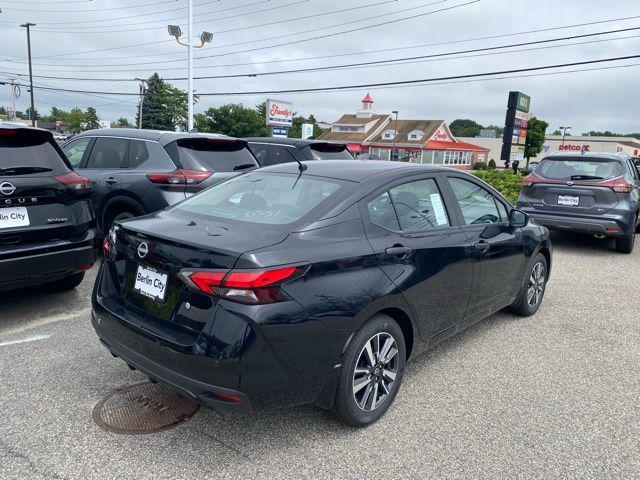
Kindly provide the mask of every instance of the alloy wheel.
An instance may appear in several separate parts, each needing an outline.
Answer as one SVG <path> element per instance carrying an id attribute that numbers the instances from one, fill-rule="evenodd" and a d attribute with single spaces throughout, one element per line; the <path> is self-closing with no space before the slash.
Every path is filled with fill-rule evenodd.
<path id="1" fill-rule="evenodd" d="M 541 262 L 537 262 L 534 266 L 531 273 L 528 285 L 527 294 L 527 301 L 530 307 L 536 307 L 540 302 L 544 293 L 546 278 L 545 265 Z"/>
<path id="2" fill-rule="evenodd" d="M 373 411 L 383 404 L 392 391 L 398 372 L 398 348 L 394 337 L 385 331 L 373 336 L 366 342 L 359 355 L 353 374 L 352 388 L 354 400 L 360 409 L 364 411 Z"/>

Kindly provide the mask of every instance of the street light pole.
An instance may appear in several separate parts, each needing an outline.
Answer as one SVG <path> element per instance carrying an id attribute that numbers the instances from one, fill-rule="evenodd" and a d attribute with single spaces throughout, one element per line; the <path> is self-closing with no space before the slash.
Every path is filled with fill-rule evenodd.
<path id="1" fill-rule="evenodd" d="M 396 110 L 397 111 L 392 111 L 392 114 L 395 114 L 394 136 L 393 139 L 392 156 L 391 154 L 392 157 L 396 149 L 396 141 L 398 130 L 397 131 L 398 123 L 398 113 L 400 113 Z"/>
<path id="2" fill-rule="evenodd" d="M 30 91 L 30 98 L 31 102 L 30 117 L 32 125 L 35 127 L 35 114 L 34 95 L 33 86 L 32 63 L 31 49 L 30 34 L 30 27 L 35 26 L 36 24 L 28 22 L 19 26 L 26 28 L 27 34 L 28 58 L 29 69 Z"/>
<path id="3" fill-rule="evenodd" d="M 192 38 L 193 30 L 193 0 L 189 0 L 188 5 L 188 131 L 192 131 L 194 127 L 193 108 L 194 106 L 193 89 L 193 36 Z"/>
<path id="4" fill-rule="evenodd" d="M 558 127 L 563 131 L 562 144 L 563 147 L 565 144 L 565 139 L 567 130 L 571 130 L 572 127 L 568 126 L 562 126 Z"/>

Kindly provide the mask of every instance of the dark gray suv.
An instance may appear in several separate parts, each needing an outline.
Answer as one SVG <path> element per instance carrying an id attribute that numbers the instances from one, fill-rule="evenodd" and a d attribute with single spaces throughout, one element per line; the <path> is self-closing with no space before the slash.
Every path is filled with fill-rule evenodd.
<path id="1" fill-rule="evenodd" d="M 580 232 L 594 235 L 599 238 L 608 237 L 616 237 L 616 250 L 623 253 L 632 253 L 640 217 L 640 176 L 638 170 L 631 157 L 623 153 L 587 153 L 580 155 L 562 152 L 546 157 L 532 173 L 523 180 L 523 185 L 518 201 L 518 208 L 528 213 L 531 218 L 550 229 Z"/>
<path id="2" fill-rule="evenodd" d="M 234 176 L 258 167 L 256 160 L 244 140 L 217 135 L 178 133 L 174 132 L 130 129 L 101 129 L 83 132 L 61 147 L 72 165 L 82 176 L 90 179 L 92 186 L 92 199 L 99 229 L 105 233 L 113 222 L 158 211 L 185 199 L 189 196 Z"/>

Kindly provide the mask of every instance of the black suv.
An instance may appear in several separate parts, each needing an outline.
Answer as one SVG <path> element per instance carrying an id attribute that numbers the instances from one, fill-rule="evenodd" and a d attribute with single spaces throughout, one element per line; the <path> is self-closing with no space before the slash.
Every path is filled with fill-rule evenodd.
<path id="1" fill-rule="evenodd" d="M 75 172 L 54 140 L 50 132 L 17 124 L 0 122 L 0 292 L 30 286 L 41 285 L 62 290 L 75 288 L 83 279 L 84 271 L 90 268 L 95 261 L 96 235 L 93 215 L 90 204 L 90 182 Z"/>
<path id="2" fill-rule="evenodd" d="M 623 153 L 591 153 L 579 154 L 564 152 L 554 154 L 545 158 L 528 177 L 523 180 L 523 186 L 518 201 L 518 207 L 527 213 L 539 223 L 551 229 L 580 232 L 590 234 L 600 238 L 607 236 L 616 238 L 616 250 L 622 253 L 632 253 L 640 217 L 640 175 L 631 157 Z"/>
<path id="3" fill-rule="evenodd" d="M 93 192 L 92 198 L 99 229 L 105 233 L 114 221 L 119 221 L 157 211 L 177 203 L 202 190 L 244 172 L 259 167 L 245 141 L 218 135 L 194 134 L 147 130 L 127 129 L 100 129 L 81 133 L 63 146 L 63 150 L 76 170 L 91 181 Z"/>
<path id="4" fill-rule="evenodd" d="M 278 164 L 297 161 L 318 160 L 352 160 L 353 157 L 345 144 L 322 141 L 266 137 L 246 138 L 251 149 L 262 167 Z"/>

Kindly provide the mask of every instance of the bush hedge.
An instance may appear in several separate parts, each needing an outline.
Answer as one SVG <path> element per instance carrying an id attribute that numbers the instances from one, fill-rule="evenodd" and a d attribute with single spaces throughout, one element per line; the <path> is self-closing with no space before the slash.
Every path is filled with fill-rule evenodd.
<path id="1" fill-rule="evenodd" d="M 521 182 L 524 177 L 521 173 L 516 174 L 511 170 L 478 170 L 471 172 L 477 177 L 493 186 L 497 190 L 514 205 L 516 204 L 521 187 Z"/>

